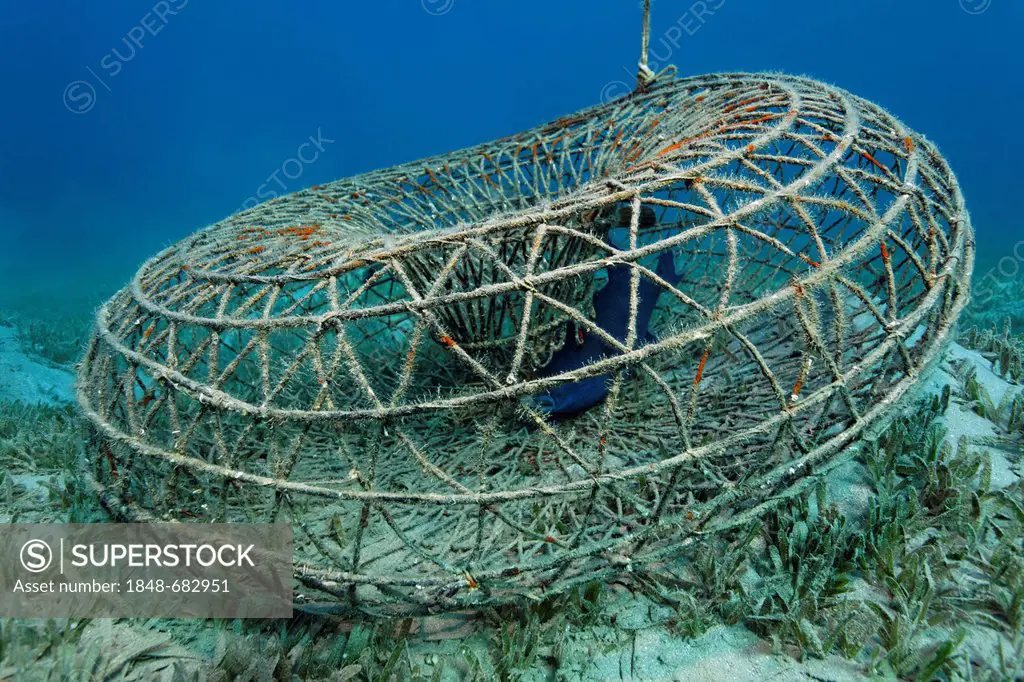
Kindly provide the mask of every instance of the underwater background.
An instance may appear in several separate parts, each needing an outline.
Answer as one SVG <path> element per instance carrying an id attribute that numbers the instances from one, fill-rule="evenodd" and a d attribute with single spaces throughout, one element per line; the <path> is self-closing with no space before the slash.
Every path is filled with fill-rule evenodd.
<path id="1" fill-rule="evenodd" d="M 977 241 L 974 298 L 940 371 L 921 384 L 923 399 L 862 449 L 851 466 L 735 537 L 724 537 L 688 567 L 700 575 L 638 598 L 618 585 L 594 585 L 521 609 L 496 610 L 436 633 L 425 623 L 327 621 L 302 614 L 289 621 L 138 620 L 48 621 L 0 617 L 0 679 L 243 679 L 611 679 L 804 679 L 1024 679 L 1024 237 L 1018 208 L 1024 141 L 1016 129 L 1024 106 L 1024 4 L 1018 0 L 652 0 L 650 67 L 657 72 L 673 63 L 681 76 L 720 72 L 781 72 L 823 80 L 880 105 L 937 145 L 962 185 Z M 628 93 L 635 86 L 643 0 L 407 0 L 383 3 L 160 0 L 10 2 L 0 20 L 0 68 L 5 83 L 0 136 L 0 523 L 103 521 L 96 495 L 74 476 L 92 436 L 73 401 L 71 379 L 100 305 L 128 282 L 143 261 L 196 230 L 277 195 L 510 135 Z"/>
<path id="2" fill-rule="evenodd" d="M 141 262 L 164 246 L 259 199 L 507 135 L 628 92 L 634 81 L 639 52 L 640 0 L 543 2 L 539 0 L 409 0 L 399 3 L 367 3 L 168 0 L 164 2 L 50 0 L 9 6 L 0 25 L 0 64 L 6 94 L 0 120 L 0 301 L 23 305 L 93 307 L 125 283 Z M 978 236 L 979 277 L 1006 257 L 997 276 L 1020 276 L 1024 249 L 1012 250 L 1021 234 L 1016 198 L 1020 190 L 1024 138 L 1013 131 L 1024 102 L 1019 32 L 1024 23 L 1024 3 L 1007 0 L 863 0 L 854 2 L 707 0 L 703 2 L 653 2 L 651 66 L 678 65 L 680 76 L 721 71 L 782 71 L 823 79 L 880 104 L 937 144 L 959 177 Z M 309 137 L 323 136 L 322 150 L 311 163 L 287 163 Z"/>

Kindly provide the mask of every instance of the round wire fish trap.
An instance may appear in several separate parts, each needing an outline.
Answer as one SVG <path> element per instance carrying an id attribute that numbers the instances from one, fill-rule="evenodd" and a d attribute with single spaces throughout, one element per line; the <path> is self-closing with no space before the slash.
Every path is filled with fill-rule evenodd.
<path id="1" fill-rule="evenodd" d="M 155 256 L 98 314 L 97 330 L 79 371 L 78 398 L 102 438 L 92 472 L 110 500 L 158 519 L 291 522 L 295 530 L 296 573 L 307 599 L 345 604 L 373 612 L 410 613 L 538 597 L 640 566 L 657 566 L 697 537 L 743 523 L 816 477 L 865 429 L 885 417 L 939 353 L 968 295 L 974 240 L 957 181 L 935 147 L 876 105 L 813 80 L 772 75 L 725 74 L 674 80 L 497 142 L 304 190 L 226 219 Z"/>

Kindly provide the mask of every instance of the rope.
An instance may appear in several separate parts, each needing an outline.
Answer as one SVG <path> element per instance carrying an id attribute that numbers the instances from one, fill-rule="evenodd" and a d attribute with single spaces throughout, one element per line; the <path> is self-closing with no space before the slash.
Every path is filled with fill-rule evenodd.
<path id="1" fill-rule="evenodd" d="M 637 79 L 637 91 L 642 93 L 646 92 L 651 83 L 658 77 L 648 66 L 649 39 L 650 37 L 650 16 L 651 0 L 644 0 L 643 14 L 642 41 L 641 55 Z"/>

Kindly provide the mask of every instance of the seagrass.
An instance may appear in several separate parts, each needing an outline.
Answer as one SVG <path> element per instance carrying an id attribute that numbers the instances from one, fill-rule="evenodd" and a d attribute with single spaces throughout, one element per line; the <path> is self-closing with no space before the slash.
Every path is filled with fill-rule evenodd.
<path id="1" fill-rule="evenodd" d="M 849 444 L 888 416 L 940 353 L 969 294 L 974 238 L 957 181 L 936 148 L 881 108 L 825 83 L 782 75 L 722 74 L 656 81 L 629 96 L 488 144 L 302 190 L 228 218 L 155 255 L 98 313 L 95 333 L 79 370 L 78 399 L 99 434 L 90 472 L 107 500 L 159 520 L 291 523 L 295 529 L 297 601 L 328 601 L 377 613 L 411 613 L 532 599 L 631 570 L 654 570 L 699 537 L 747 522 L 849 456 Z M 555 422 L 530 397 L 599 374 L 609 379 L 608 399 L 576 417 Z M 609 267 L 630 269 L 624 336 L 598 326 L 593 295 L 609 284 Z M 552 355 L 572 343 L 566 329 L 597 336 L 613 353 L 554 376 L 544 370 Z M 662 287 L 647 338 L 637 324 L 641 277 Z M 668 250 L 681 277 L 672 285 L 652 265 Z"/>

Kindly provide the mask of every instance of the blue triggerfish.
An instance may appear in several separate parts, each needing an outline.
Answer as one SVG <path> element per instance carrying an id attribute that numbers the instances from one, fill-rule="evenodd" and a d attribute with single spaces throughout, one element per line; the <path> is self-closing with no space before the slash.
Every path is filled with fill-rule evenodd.
<path id="1" fill-rule="evenodd" d="M 551 419 L 559 420 L 572 417 L 602 402 L 609 392 L 611 376 L 606 374 L 556 386 L 532 398 L 532 404 Z M 631 268 L 627 265 L 615 265 L 607 269 L 607 283 L 594 297 L 595 324 L 617 340 L 625 343 L 629 321 Z M 538 373 L 539 377 L 548 377 L 571 371 L 619 353 L 595 335 L 587 333 L 573 322 L 569 322 L 564 345 Z M 663 288 L 642 275 L 639 281 L 636 325 L 638 346 L 655 340 L 649 329 L 650 320 Z M 672 250 L 660 253 L 655 271 L 657 275 L 674 286 L 680 279 L 675 270 Z M 653 213 L 643 215 L 653 226 Z M 605 240 L 614 247 L 610 232 Z"/>

